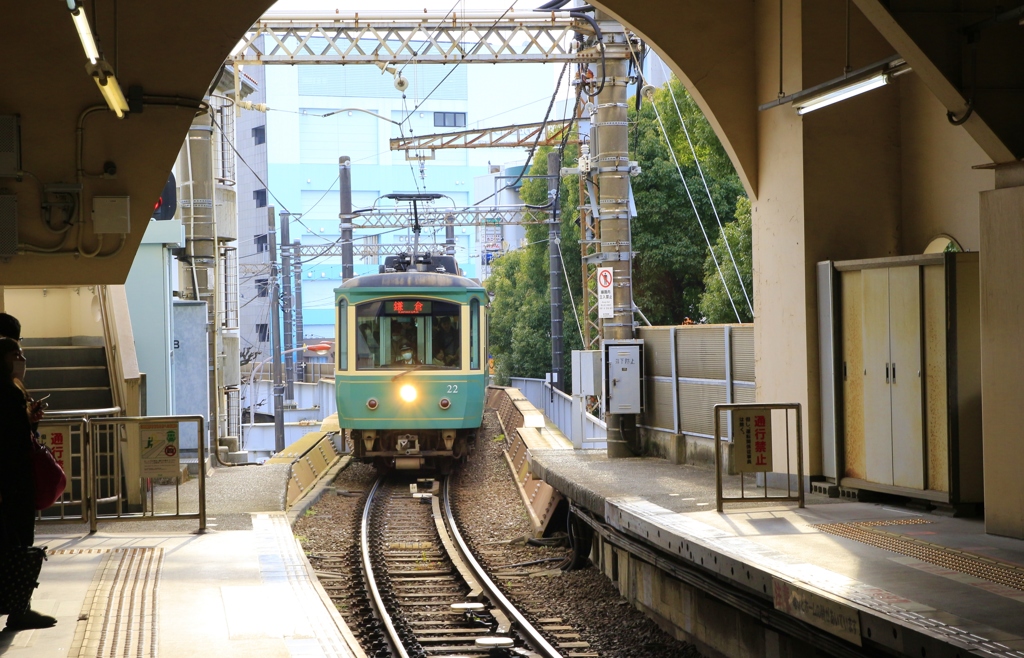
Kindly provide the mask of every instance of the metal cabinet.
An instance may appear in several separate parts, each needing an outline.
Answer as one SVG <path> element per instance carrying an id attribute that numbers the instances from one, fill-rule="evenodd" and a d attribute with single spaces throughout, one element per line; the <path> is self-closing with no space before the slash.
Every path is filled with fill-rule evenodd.
<path id="1" fill-rule="evenodd" d="M 823 338 L 822 399 L 833 401 L 822 408 L 823 435 L 836 443 L 823 452 L 836 457 L 832 469 L 839 483 L 847 487 L 880 491 L 956 505 L 981 502 L 980 332 L 977 253 L 959 253 L 823 263 L 819 267 L 819 285 L 829 286 L 826 297 L 833 301 L 818 322 Z"/>

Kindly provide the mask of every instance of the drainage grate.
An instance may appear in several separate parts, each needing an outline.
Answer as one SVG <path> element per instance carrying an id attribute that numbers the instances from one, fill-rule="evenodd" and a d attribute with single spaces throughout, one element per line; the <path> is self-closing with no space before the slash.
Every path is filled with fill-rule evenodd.
<path id="1" fill-rule="evenodd" d="M 111 550 L 98 570 L 87 594 L 68 654 L 68 658 L 89 658 L 93 657 L 114 658 L 154 658 L 157 654 L 157 590 L 163 556 L 163 548 L 132 548 Z"/>
<path id="2" fill-rule="evenodd" d="M 849 523 L 819 524 L 813 526 L 823 532 L 857 541 L 902 555 L 912 557 L 953 571 L 1024 591 L 1024 568 L 963 551 L 875 529 L 876 526 L 895 525 L 917 525 L 931 522 L 917 519 L 902 519 L 891 521 Z"/>

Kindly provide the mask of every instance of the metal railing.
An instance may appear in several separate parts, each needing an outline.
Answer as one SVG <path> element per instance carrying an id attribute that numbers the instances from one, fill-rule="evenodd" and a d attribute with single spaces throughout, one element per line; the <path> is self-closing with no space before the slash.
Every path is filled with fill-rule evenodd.
<path id="1" fill-rule="evenodd" d="M 714 406 L 715 442 L 716 498 L 718 512 L 723 512 L 723 503 L 742 502 L 777 502 L 788 501 L 797 502 L 800 508 L 804 508 L 804 472 L 802 442 L 801 407 L 799 403 L 747 403 L 743 404 L 718 404 Z M 721 422 L 723 412 L 729 413 L 729 419 L 735 433 L 734 440 L 730 445 L 733 451 L 730 461 L 731 470 L 738 472 L 740 480 L 740 497 L 727 497 L 723 495 L 723 470 Z M 769 495 L 769 474 L 774 472 L 773 428 L 780 425 L 785 427 L 786 496 Z M 764 480 L 764 496 L 747 497 L 745 490 L 745 473 L 761 473 Z M 792 474 L 790 416 L 791 410 L 795 416 L 795 426 L 796 496 L 792 491 Z M 779 411 L 783 414 L 772 413 Z"/>
<path id="2" fill-rule="evenodd" d="M 551 384 L 542 379 L 510 377 L 510 385 L 520 390 L 533 406 L 540 410 L 568 437 L 573 437 L 573 419 L 574 411 L 573 398 L 557 389 L 552 389 Z M 586 412 L 583 416 L 583 426 L 582 447 L 599 447 L 586 445 L 606 441 L 606 426 L 603 421 Z"/>
<path id="3" fill-rule="evenodd" d="M 196 423 L 200 437 L 205 433 L 203 416 L 116 417 L 108 414 L 120 412 L 118 408 L 71 412 L 52 412 L 39 425 L 40 440 L 50 448 L 65 471 L 68 483 L 64 493 L 55 504 L 37 515 L 37 523 L 50 524 L 89 521 L 91 532 L 96 532 L 99 521 L 121 521 L 151 519 L 198 519 L 200 531 L 206 529 L 205 446 L 203 441 L 198 441 L 198 493 L 195 511 L 183 512 L 181 494 L 182 477 L 179 448 L 181 423 Z M 157 508 L 174 509 L 160 513 Z M 163 495 L 157 500 L 158 488 Z"/>

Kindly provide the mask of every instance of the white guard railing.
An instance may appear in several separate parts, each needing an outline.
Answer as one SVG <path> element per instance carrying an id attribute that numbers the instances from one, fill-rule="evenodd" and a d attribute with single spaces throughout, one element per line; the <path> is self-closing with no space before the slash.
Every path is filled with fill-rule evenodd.
<path id="1" fill-rule="evenodd" d="M 510 385 L 520 390 L 535 407 L 540 410 L 568 437 L 572 438 L 573 398 L 559 390 L 553 388 L 545 380 L 529 378 L 510 378 Z M 606 426 L 604 422 L 591 414 L 584 414 L 582 448 L 604 448 L 606 439 Z"/>

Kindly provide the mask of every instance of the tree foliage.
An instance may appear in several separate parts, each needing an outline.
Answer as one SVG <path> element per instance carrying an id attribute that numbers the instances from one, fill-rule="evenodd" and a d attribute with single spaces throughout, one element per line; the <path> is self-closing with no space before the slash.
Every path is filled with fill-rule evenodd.
<path id="1" fill-rule="evenodd" d="M 736 321 L 713 263 L 709 275 L 709 240 L 727 257 L 720 260 L 738 307 L 746 308 L 716 220 L 717 210 L 751 297 L 750 206 L 726 152 L 698 107 L 677 79 L 654 92 L 653 105 L 645 99 L 639 113 L 630 108 L 630 153 L 643 169 L 632 181 L 637 216 L 632 223 L 634 301 L 653 325 L 681 324 L 686 318 L 710 322 Z M 541 377 L 551 369 L 548 227 L 542 224 L 527 227 L 527 245 L 498 257 L 485 286 L 494 296 L 491 312 L 491 347 L 500 383 L 511 377 Z M 578 177 L 563 177 L 559 193 L 562 233 L 560 245 L 568 286 L 563 288 L 565 364 L 566 381 L 570 377 L 569 358 L 572 349 L 583 349 L 577 314 L 582 321 L 582 270 L 578 227 L 579 185 Z M 544 205 L 548 197 L 546 179 L 527 179 L 519 190 L 524 203 Z M 547 174 L 547 148 L 541 148 L 531 162 L 530 175 Z M 570 166 L 577 158 L 576 148 L 569 146 L 563 157 L 563 166 Z M 657 118 L 659 114 L 675 155 L 673 160 Z M 546 213 L 536 213 L 533 219 L 546 219 Z M 703 170 L 703 181 L 693 154 Z"/>
<path id="2" fill-rule="evenodd" d="M 751 203 L 746 197 L 741 197 L 736 204 L 735 221 L 725 225 L 714 246 L 714 253 L 721 271 L 721 277 L 709 252 L 704 264 L 704 275 L 705 291 L 700 300 L 700 312 L 708 323 L 735 323 L 737 311 L 743 322 L 752 322 L 753 318 L 742 289 L 738 282 L 736 271 L 741 275 L 747 294 L 751 294 L 753 284 Z M 729 296 L 723 283 L 723 277 L 728 285 Z M 725 248 L 727 239 L 732 254 Z M 731 257 L 735 256 L 735 268 Z"/>
<path id="3" fill-rule="evenodd" d="M 490 341 L 499 383 L 507 383 L 509 377 L 542 377 L 551 370 L 551 353 L 548 230 L 547 224 L 531 224 L 526 227 L 526 246 L 511 251 L 496 259 L 486 285 L 488 292 L 495 294 L 491 310 Z M 582 280 L 582 267 L 579 254 L 579 228 L 576 224 L 578 200 L 578 180 L 575 176 L 561 179 L 559 198 L 561 234 L 560 247 L 565 275 L 563 279 L 563 326 L 565 359 L 564 372 L 568 381 L 571 350 L 583 348 L 573 309 L 573 299 L 577 305 L 581 302 Z M 547 179 L 525 179 L 519 193 L 525 203 L 538 206 L 546 204 L 548 199 Z M 539 149 L 532 161 L 529 175 L 543 176 L 548 173 L 547 156 L 550 146 Z M 565 163 L 576 159 L 576 147 L 568 146 L 563 155 Z M 528 221 L 544 221 L 549 216 L 546 212 L 529 213 Z"/>

